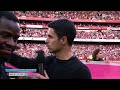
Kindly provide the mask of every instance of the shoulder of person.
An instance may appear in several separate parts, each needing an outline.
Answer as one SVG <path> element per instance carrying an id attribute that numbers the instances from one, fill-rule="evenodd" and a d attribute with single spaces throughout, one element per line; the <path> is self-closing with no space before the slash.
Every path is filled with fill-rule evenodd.
<path id="1" fill-rule="evenodd" d="M 46 56 L 46 64 L 49 64 L 53 62 L 55 58 L 55 56 L 51 55 L 50 56 Z"/>
<path id="2" fill-rule="evenodd" d="M 73 55 L 72 59 L 76 60 L 78 64 L 83 64 L 83 63 L 78 57 L 74 56 Z"/>
<path id="3" fill-rule="evenodd" d="M 75 66 L 74 69 L 75 69 L 73 73 L 73 76 L 78 79 L 91 79 L 91 74 L 89 68 L 86 66 L 88 65 L 86 65 L 76 57 L 73 57 L 73 59 L 75 59 Z M 73 60 L 73 61 L 74 61 L 74 60 Z"/>
<path id="4" fill-rule="evenodd" d="M 72 58 L 76 59 L 77 62 L 75 63 L 79 64 L 75 66 L 78 66 L 78 69 L 83 69 L 88 68 L 82 61 L 75 56 Z"/>

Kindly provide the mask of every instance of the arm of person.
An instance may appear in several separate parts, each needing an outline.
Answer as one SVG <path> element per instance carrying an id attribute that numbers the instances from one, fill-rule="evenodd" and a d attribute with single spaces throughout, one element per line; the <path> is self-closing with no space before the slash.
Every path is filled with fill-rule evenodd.
<path id="1" fill-rule="evenodd" d="M 30 59 L 25 57 L 21 57 L 21 56 L 16 54 L 12 54 L 10 59 L 9 62 L 11 64 L 18 68 L 27 69 L 38 69 L 38 66 L 35 59 Z"/>

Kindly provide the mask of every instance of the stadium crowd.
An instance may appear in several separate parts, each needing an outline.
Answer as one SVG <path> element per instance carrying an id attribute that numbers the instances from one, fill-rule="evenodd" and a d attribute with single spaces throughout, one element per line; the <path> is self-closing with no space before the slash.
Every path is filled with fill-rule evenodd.
<path id="1" fill-rule="evenodd" d="M 114 27 L 119 28 L 120 26 L 119 24 L 112 24 L 108 23 L 110 24 L 106 23 L 105 24 L 93 23 L 80 23 L 78 22 L 73 24 L 75 24 L 75 27 Z M 49 22 L 50 21 L 44 22 L 46 21 L 33 22 L 34 21 L 30 22 L 32 21 L 21 21 L 21 23 L 20 21 L 21 25 L 38 25 L 47 26 Z"/>
<path id="2" fill-rule="evenodd" d="M 42 38 L 46 37 L 47 31 L 47 29 L 22 29 L 20 32 L 20 36 L 23 37 L 40 37 L 38 38 L 42 37 Z"/>
<path id="3" fill-rule="evenodd" d="M 77 33 L 76 38 L 83 39 L 120 39 L 120 32 L 116 31 L 104 30 L 100 31 L 102 30 L 80 30 L 78 31 L 77 29 Z M 22 29 L 20 33 L 21 33 L 20 36 L 23 37 L 36 37 L 41 38 L 39 37 L 45 38 L 47 35 L 47 29 Z"/>
<path id="4" fill-rule="evenodd" d="M 120 20 L 120 16 L 119 18 L 120 14 L 120 11 L 11 11 L 14 12 L 17 16 L 21 17 L 19 16 L 28 17 L 34 17 L 49 18 L 60 18 L 75 19 L 83 19 L 98 20 Z"/>
<path id="5" fill-rule="evenodd" d="M 85 39 L 120 39 L 120 32 L 116 31 L 109 31 L 107 30 L 108 31 L 104 30 L 100 31 L 102 30 L 98 31 L 100 30 L 88 30 L 90 31 L 83 30 L 85 31 L 81 31 L 77 32 L 76 38 Z"/>
<path id="6" fill-rule="evenodd" d="M 103 52 L 104 57 L 106 57 L 103 59 L 112 60 L 120 60 L 120 54 L 119 56 L 120 50 L 120 45 L 101 45 L 93 44 L 95 45 L 89 44 L 74 44 L 72 48 L 72 50 L 74 54 L 75 55 L 81 60 L 83 60 L 88 59 L 86 58 L 90 56 L 95 49 L 100 48 Z M 46 56 L 49 55 L 50 55 L 50 54 L 45 44 L 39 44 L 29 43 L 25 43 L 25 45 L 21 43 L 19 43 L 19 44 L 21 48 L 15 51 L 16 53 L 24 57 L 33 58 L 35 57 L 35 51 L 43 49 L 41 50 L 44 50 Z"/>
<path id="7" fill-rule="evenodd" d="M 81 19 L 98 20 L 120 20 L 120 11 L 11 11 L 13 12 L 19 17 L 32 17 L 49 18 L 59 18 L 76 19 Z M 112 60 L 120 60 L 120 45 L 109 45 L 87 44 L 74 44 L 72 48 L 73 53 L 81 60 L 87 59 L 92 53 L 95 49 L 99 48 L 103 50 L 103 54 L 105 58 L 103 59 Z M 85 39 L 120 39 L 120 31 L 104 30 L 77 30 L 77 33 L 76 38 Z M 44 50 L 44 51 L 46 55 L 50 55 L 47 48 L 45 44 L 26 43 L 24 43 L 26 44 L 21 43 L 19 44 L 21 48 L 15 51 L 15 52 L 24 57 L 32 58 L 35 57 L 35 53 L 33 53 L 37 50 L 41 50 L 40 49 Z M 22 28 L 20 35 L 22 37 L 46 37 L 47 31 L 47 29 L 38 29 Z M 115 27 L 119 28 L 120 26 L 120 25 L 110 24 L 90 24 L 76 23 L 75 26 L 78 27 L 91 27 L 95 26 L 99 27 L 103 26 L 110 27 Z M 46 22 L 46 23 L 42 21 L 40 22 L 31 22 L 21 21 L 22 23 L 20 24 L 25 25 L 29 25 L 27 24 L 34 25 L 38 25 L 47 26 L 48 22 Z"/>

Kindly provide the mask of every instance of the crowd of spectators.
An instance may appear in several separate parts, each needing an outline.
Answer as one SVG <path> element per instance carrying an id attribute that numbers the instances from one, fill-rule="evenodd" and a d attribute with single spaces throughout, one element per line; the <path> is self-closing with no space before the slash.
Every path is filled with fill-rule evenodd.
<path id="1" fill-rule="evenodd" d="M 59 18 L 76 19 L 80 19 L 97 20 L 120 20 L 120 11 L 11 11 L 13 12 L 19 17 L 30 17 L 47 18 L 53 18 L 57 19 Z M 87 59 L 88 56 L 92 54 L 93 50 L 97 49 L 98 48 L 102 49 L 104 57 L 104 59 L 109 60 L 120 60 L 120 45 L 109 45 L 85 44 L 74 44 L 72 48 L 73 53 L 81 60 Z M 120 31 L 104 30 L 77 30 L 77 33 L 76 38 L 85 39 L 120 39 Z M 24 57 L 33 58 L 35 57 L 35 51 L 43 49 L 45 53 L 45 55 L 50 55 L 50 54 L 45 44 L 26 43 L 25 44 L 21 43 L 20 43 L 20 49 L 16 50 L 15 52 Z M 35 29 L 23 28 L 21 31 L 20 36 L 23 37 L 46 37 L 47 31 L 47 29 Z M 102 27 L 102 26 L 109 27 L 114 27 L 119 28 L 120 26 L 120 25 L 112 24 L 90 24 L 76 23 L 75 26 L 78 27 L 95 27 L 93 26 Z M 34 25 L 38 25 L 47 26 L 48 22 L 46 22 L 46 23 L 42 21 L 40 22 L 30 22 L 22 21 L 21 25 L 29 25 L 27 24 Z"/>
<path id="2" fill-rule="evenodd" d="M 94 31 L 92 30 L 88 30 L 90 31 L 85 30 L 83 31 L 77 31 L 77 33 L 76 38 L 85 39 L 120 39 L 120 32 L 116 31 L 111 31 L 101 30 L 103 31 L 99 30 L 101 31 L 97 30 L 99 31 L 95 30 Z"/>
<path id="3" fill-rule="evenodd" d="M 99 30 L 78 30 L 80 31 L 77 30 L 76 38 L 83 39 L 120 39 L 120 32 L 118 31 L 112 31 L 108 30 L 110 31 L 102 30 L 103 31 Z M 36 38 L 34 37 L 41 38 L 46 38 L 47 36 L 47 29 L 22 29 L 20 32 L 20 36 L 23 37 L 33 37 Z"/>
<path id="4" fill-rule="evenodd" d="M 30 58 L 34 58 L 36 56 L 35 53 L 37 50 L 44 50 L 45 54 L 46 55 L 50 55 L 50 53 L 48 53 L 48 50 L 45 44 L 41 44 L 27 43 L 24 44 L 22 43 L 17 44 L 19 45 L 20 49 L 16 50 L 15 53 L 17 53 L 17 54 L 22 56 L 25 57 Z"/>
<path id="5" fill-rule="evenodd" d="M 88 55 L 92 55 L 93 51 L 98 48 L 102 50 L 104 58 L 104 60 L 120 60 L 120 54 L 119 56 L 120 50 L 120 45 L 101 45 L 95 44 L 97 45 L 87 44 L 76 44 L 78 45 L 74 44 L 72 49 L 75 55 L 81 59 L 88 59 L 86 58 L 90 56 Z"/>
<path id="6" fill-rule="evenodd" d="M 47 34 L 47 30 L 45 29 L 22 29 L 20 32 L 20 37 L 32 37 L 36 38 L 34 37 L 40 38 L 40 37 L 44 38 L 48 35 L 45 34 Z"/>
<path id="7" fill-rule="evenodd" d="M 92 54 L 92 53 L 95 49 L 99 48 L 101 49 L 103 53 L 104 59 L 111 60 L 120 60 L 120 54 L 119 56 L 120 52 L 120 45 L 106 45 L 90 44 L 75 44 L 72 46 L 72 50 L 75 56 L 76 55 L 80 60 L 84 60 L 87 59 L 88 56 Z M 44 50 L 46 56 L 51 54 L 49 52 L 49 51 L 45 44 L 41 44 L 29 43 L 25 43 L 25 45 L 21 43 L 19 43 L 19 44 L 21 48 L 15 51 L 16 53 L 24 57 L 33 58 L 35 57 L 35 51 L 43 49 L 41 50 Z"/>
<path id="8" fill-rule="evenodd" d="M 49 18 L 60 18 L 75 19 L 82 19 L 97 20 L 120 20 L 120 11 L 11 11 L 14 12 L 17 16 L 22 17 L 20 16 L 25 17 L 34 17 Z"/>
<path id="9" fill-rule="evenodd" d="M 119 24 L 109 24 L 111 23 L 107 24 L 109 23 L 104 24 L 94 23 L 95 24 L 91 23 L 77 23 L 79 22 L 73 24 L 75 24 L 75 27 L 114 27 L 119 28 L 120 26 Z M 36 22 L 32 22 L 34 21 L 30 22 L 32 21 L 21 21 L 21 23 L 20 21 L 21 25 L 38 25 L 47 26 L 49 22 L 42 21 Z"/>

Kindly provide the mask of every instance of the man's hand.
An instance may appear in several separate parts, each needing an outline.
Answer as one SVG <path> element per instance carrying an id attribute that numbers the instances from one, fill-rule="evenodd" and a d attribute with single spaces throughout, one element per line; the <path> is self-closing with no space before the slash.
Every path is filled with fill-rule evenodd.
<path id="1" fill-rule="evenodd" d="M 48 76 L 46 71 L 44 69 L 44 75 L 46 76 L 44 76 L 40 74 L 36 74 L 36 78 L 41 79 L 49 79 L 49 76 Z"/>
<path id="2" fill-rule="evenodd" d="M 49 78 L 45 70 L 44 69 L 44 74 L 45 76 L 42 75 L 38 73 L 33 75 L 28 76 L 24 76 L 17 78 L 20 79 L 49 79 Z"/>

